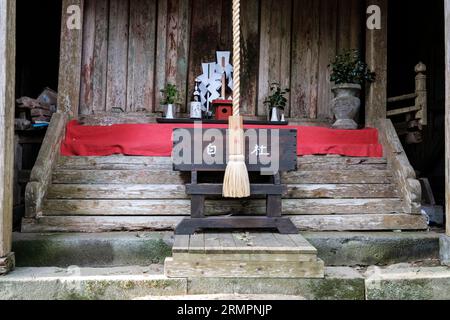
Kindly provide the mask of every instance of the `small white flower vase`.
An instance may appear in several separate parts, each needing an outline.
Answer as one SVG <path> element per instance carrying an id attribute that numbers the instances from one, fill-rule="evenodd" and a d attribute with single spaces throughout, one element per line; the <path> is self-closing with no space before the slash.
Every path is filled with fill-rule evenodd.
<path id="1" fill-rule="evenodd" d="M 168 104 L 167 106 L 166 119 L 174 119 L 174 108 L 173 104 Z"/>
<path id="2" fill-rule="evenodd" d="M 281 122 L 286 122 L 285 116 L 284 112 L 281 117 L 281 121 L 280 119 Z"/>
<path id="3" fill-rule="evenodd" d="M 272 113 L 271 122 L 279 122 L 278 113 L 278 109 L 275 107 L 272 108 Z"/>

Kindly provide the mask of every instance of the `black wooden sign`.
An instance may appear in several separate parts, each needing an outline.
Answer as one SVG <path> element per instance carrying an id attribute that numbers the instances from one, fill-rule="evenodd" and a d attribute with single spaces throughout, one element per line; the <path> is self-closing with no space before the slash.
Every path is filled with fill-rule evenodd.
<path id="1" fill-rule="evenodd" d="M 174 146 L 172 156 L 175 171 L 225 171 L 228 158 L 228 141 L 226 129 L 175 129 L 173 135 Z M 246 162 L 249 172 L 259 172 L 273 175 L 279 172 L 285 172 L 292 171 L 297 169 L 297 131 L 289 129 L 285 130 L 277 129 L 245 129 Z"/>

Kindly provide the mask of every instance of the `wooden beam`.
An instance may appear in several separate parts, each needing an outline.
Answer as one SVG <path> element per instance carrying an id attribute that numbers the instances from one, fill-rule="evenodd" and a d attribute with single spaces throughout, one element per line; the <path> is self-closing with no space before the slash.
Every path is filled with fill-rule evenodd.
<path id="1" fill-rule="evenodd" d="M 446 186 L 446 232 L 447 236 L 450 236 L 450 0 L 445 0 L 445 38 L 446 60 L 446 98 L 445 119 L 446 123 L 445 128 L 445 134 L 446 154 L 445 152 L 446 170 L 445 180 Z"/>
<path id="2" fill-rule="evenodd" d="M 15 77 L 15 30 L 16 0 L 0 0 L 0 274 L 5 273 L 13 268 L 14 258 L 11 252 L 12 239 L 13 199 L 14 137 Z"/>
<path id="3" fill-rule="evenodd" d="M 58 105 L 59 111 L 70 114 L 72 116 L 78 116 L 80 100 L 82 55 L 83 23 L 84 0 L 63 0 L 62 7 L 61 40 L 59 76 L 58 95 Z M 68 22 L 72 20 L 77 13 L 69 10 L 70 7 L 75 8 L 76 5 L 80 10 L 80 29 L 69 29 Z"/>
<path id="4" fill-rule="evenodd" d="M 366 60 L 369 66 L 376 74 L 377 80 L 368 87 L 366 99 L 366 126 L 372 126 L 376 125 L 377 120 L 386 118 L 387 106 L 387 46 L 388 26 L 387 22 L 388 18 L 388 0 L 366 0 L 367 7 L 375 4 L 381 8 L 381 29 L 371 30 L 367 28 L 366 35 Z"/>

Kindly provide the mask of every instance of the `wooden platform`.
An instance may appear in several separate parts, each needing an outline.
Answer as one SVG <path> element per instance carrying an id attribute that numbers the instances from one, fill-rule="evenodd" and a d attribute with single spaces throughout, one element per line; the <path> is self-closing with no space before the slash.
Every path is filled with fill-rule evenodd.
<path id="1" fill-rule="evenodd" d="M 245 277 L 256 278 L 324 278 L 324 263 L 317 258 L 317 250 L 304 238 L 300 235 L 283 235 L 271 233 L 200 233 L 193 235 L 177 235 L 173 249 L 173 257 L 166 259 L 165 266 L 166 276 L 172 278 L 193 278 L 200 277 L 233 278 Z"/>

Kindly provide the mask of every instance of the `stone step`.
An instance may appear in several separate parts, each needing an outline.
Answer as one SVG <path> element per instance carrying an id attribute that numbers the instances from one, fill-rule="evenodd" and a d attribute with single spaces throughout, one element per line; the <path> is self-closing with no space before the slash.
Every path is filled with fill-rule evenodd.
<path id="1" fill-rule="evenodd" d="M 59 200 L 47 199 L 44 203 L 43 208 L 44 215 L 51 216 L 67 215 L 72 216 L 129 216 L 133 215 L 142 216 L 151 216 L 190 215 L 191 200 L 174 200 L 168 201 L 159 199 L 155 200 Z M 288 215 L 323 215 L 340 214 L 344 215 L 355 214 L 402 213 L 402 200 L 394 198 L 395 199 L 283 199 L 283 214 Z M 233 213 L 248 214 L 266 214 L 266 200 L 261 200 L 206 200 L 206 215 L 217 215 Z"/>
<path id="2" fill-rule="evenodd" d="M 103 185 L 97 184 L 54 184 L 49 187 L 47 199 L 127 199 L 131 200 L 136 199 L 191 199 L 186 193 L 186 189 L 184 185 L 154 184 L 150 185 L 140 184 L 107 184 Z M 322 199 L 383 198 L 394 198 L 398 197 L 398 192 L 395 184 L 374 184 L 368 189 L 366 184 L 298 184 L 294 185 L 288 185 L 288 192 L 285 196 L 286 199 Z"/>
<path id="3" fill-rule="evenodd" d="M 162 266 L 144 267 L 135 266 L 116 268 L 19 268 L 7 275 L 0 278 L 0 300 L 139 300 L 153 298 L 185 299 L 186 296 L 223 295 L 281 295 L 302 297 L 307 300 L 450 300 L 450 270 L 445 267 L 419 267 L 412 265 L 400 265 L 387 268 L 371 268 L 365 273 L 361 273 L 357 268 L 341 267 L 326 267 L 324 279 L 274 279 L 228 278 L 189 278 L 169 279 L 162 274 Z"/>
<path id="4" fill-rule="evenodd" d="M 115 267 L 139 265 L 146 266 L 156 263 L 162 264 L 166 258 L 172 256 L 172 249 L 174 242 L 173 232 L 115 232 L 111 233 L 13 233 L 13 250 L 16 255 L 16 262 L 18 267 L 57 267 L 66 268 L 73 265 L 77 265 L 81 267 Z M 327 266 L 356 266 L 383 265 L 439 259 L 439 234 L 434 232 L 305 232 L 300 233 L 316 248 L 318 257 L 324 261 Z"/>
<path id="5" fill-rule="evenodd" d="M 162 266 L 146 267 L 129 266 L 131 267 L 111 268 L 19 268 L 4 277 L 0 277 L 0 300 L 122 300 L 145 299 L 149 297 L 179 297 L 197 295 L 235 294 L 248 295 L 276 295 L 299 296 L 309 300 L 364 300 L 365 296 L 364 283 L 364 277 L 357 271 L 351 268 L 325 268 L 325 279 L 257 279 L 220 279 L 188 278 L 170 279 L 163 275 Z"/>
<path id="6" fill-rule="evenodd" d="M 29 233 L 72 232 L 85 232 L 89 233 L 104 232 L 127 231 L 161 231 L 174 230 L 177 225 L 186 217 L 184 216 L 43 216 L 36 219 L 32 218 L 27 218 L 23 219 L 22 228 L 22 232 Z M 302 215 L 290 217 L 299 229 L 303 231 L 386 231 L 401 230 L 408 231 L 428 230 L 427 219 L 421 215 L 399 214 L 384 214 L 383 213 L 370 215 L 366 214 L 342 215 Z"/>

